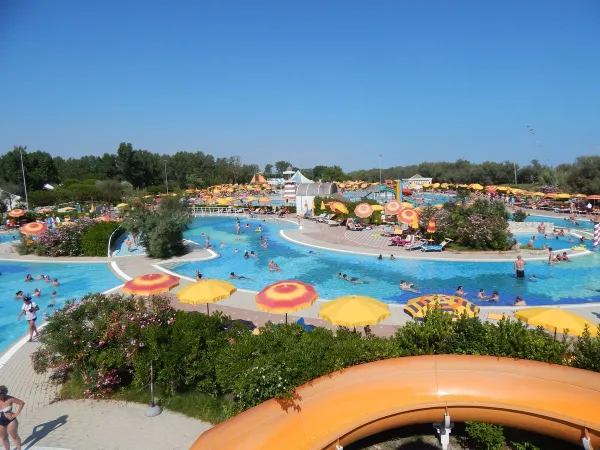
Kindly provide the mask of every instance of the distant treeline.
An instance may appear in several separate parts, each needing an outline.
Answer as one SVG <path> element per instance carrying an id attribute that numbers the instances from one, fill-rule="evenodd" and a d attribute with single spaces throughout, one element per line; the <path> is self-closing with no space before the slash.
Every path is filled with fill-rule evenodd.
<path id="1" fill-rule="evenodd" d="M 30 191 L 41 190 L 45 184 L 74 186 L 84 196 L 94 193 L 92 187 L 99 181 L 110 181 L 122 183 L 135 189 L 164 189 L 167 180 L 171 190 L 179 188 L 201 188 L 224 183 L 248 183 L 260 169 L 257 164 L 243 164 L 240 157 L 218 158 L 200 151 L 194 153 L 182 151 L 169 155 L 162 155 L 139 149 L 134 149 L 131 143 L 121 143 L 115 153 L 106 153 L 101 156 L 87 156 L 65 159 L 60 156 L 52 157 L 49 153 L 41 151 L 27 152 L 25 147 L 15 147 L 0 157 L 0 189 L 22 196 L 23 190 L 20 159 L 22 153 L 28 188 Z M 416 174 L 442 182 L 497 184 L 529 184 L 555 185 L 566 191 L 589 193 L 600 193 L 600 156 L 581 156 L 572 164 L 564 164 L 554 167 L 543 165 L 536 160 L 525 166 L 516 166 L 510 161 L 475 164 L 463 159 L 452 162 L 425 162 L 418 165 L 390 167 L 382 170 L 382 179 L 408 178 Z M 360 170 L 344 174 L 341 166 L 318 166 L 302 169 L 304 175 L 314 180 L 334 181 L 356 179 L 374 182 L 380 179 L 379 169 Z M 282 176 L 284 171 L 296 169 L 291 162 L 278 161 L 273 164 L 266 164 L 263 171 L 266 176 Z"/>

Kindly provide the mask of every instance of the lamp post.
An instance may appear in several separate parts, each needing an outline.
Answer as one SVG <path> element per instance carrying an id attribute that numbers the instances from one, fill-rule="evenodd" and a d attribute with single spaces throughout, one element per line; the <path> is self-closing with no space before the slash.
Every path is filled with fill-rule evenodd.
<path id="1" fill-rule="evenodd" d="M 23 182 L 25 195 L 26 207 L 27 211 L 29 209 L 28 198 L 27 188 L 26 181 L 25 173 L 24 169 L 22 147 L 19 147 L 21 165 Z"/>
<path id="2" fill-rule="evenodd" d="M 167 162 L 166 160 L 164 161 L 165 175 L 166 192 L 168 195 L 169 191 L 168 184 L 167 165 Z"/>
<path id="3" fill-rule="evenodd" d="M 381 186 L 382 182 L 382 154 L 379 154 L 379 167 L 379 183 Z"/>

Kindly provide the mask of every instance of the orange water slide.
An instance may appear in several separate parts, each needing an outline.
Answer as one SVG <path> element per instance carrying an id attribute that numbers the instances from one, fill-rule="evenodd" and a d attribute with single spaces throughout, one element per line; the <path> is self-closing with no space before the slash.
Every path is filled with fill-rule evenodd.
<path id="1" fill-rule="evenodd" d="M 581 445 L 583 436 L 589 436 L 590 442 L 596 449 L 600 448 L 600 373 L 538 362 L 482 356 L 438 355 L 390 359 L 352 367 L 307 383 L 296 390 L 295 398 L 290 401 L 270 400 L 210 429 L 199 437 L 191 450 L 334 450 L 337 443 L 343 446 L 379 432 L 412 424 L 442 422 L 446 411 L 454 423 L 471 420 L 488 422 L 528 430 Z"/>

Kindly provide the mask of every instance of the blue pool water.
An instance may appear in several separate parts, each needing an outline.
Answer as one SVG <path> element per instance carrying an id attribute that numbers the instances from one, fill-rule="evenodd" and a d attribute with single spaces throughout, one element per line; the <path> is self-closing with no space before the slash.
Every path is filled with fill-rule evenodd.
<path id="1" fill-rule="evenodd" d="M 534 241 L 534 248 L 541 248 L 545 244 L 552 248 L 554 250 L 567 250 L 577 246 L 582 245 L 577 238 L 572 238 L 576 241 L 573 243 L 569 243 L 569 236 L 558 236 L 548 235 L 548 240 L 543 235 L 535 234 L 536 239 Z M 515 237 L 521 245 L 527 245 L 530 239 L 535 236 L 530 233 L 520 233 L 514 235 Z M 584 243 L 588 250 L 593 250 L 593 244 L 592 240 L 588 240 Z"/>
<path id="2" fill-rule="evenodd" d="M 51 313 L 53 309 L 47 306 L 53 299 L 57 306 L 61 306 L 65 300 L 75 297 L 79 298 L 89 293 L 100 292 L 107 290 L 122 283 L 110 270 L 106 264 L 67 264 L 45 263 L 32 263 L 0 261 L 0 297 L 2 301 L 0 308 L 0 351 L 6 349 L 11 343 L 28 332 L 27 322 L 22 317 L 20 322 L 15 321 L 23 302 L 15 299 L 15 294 L 19 289 L 32 294 L 35 288 L 39 288 L 42 293 L 40 297 L 33 297 L 33 301 L 40 306 L 37 324 L 43 323 L 43 312 Z M 34 278 L 41 274 L 47 274 L 53 278 L 58 278 L 61 286 L 55 287 L 41 280 L 25 283 L 24 279 L 27 274 L 31 274 Z M 57 291 L 57 296 L 52 299 L 51 292 Z"/>
<path id="3" fill-rule="evenodd" d="M 473 297 L 481 287 L 487 292 L 498 290 L 501 298 L 500 304 L 511 304 L 517 295 L 522 296 L 529 305 L 546 304 L 600 302 L 600 279 L 597 274 L 600 267 L 600 255 L 596 254 L 575 258 L 572 262 L 551 266 L 542 261 L 529 261 L 526 266 L 527 276 L 535 273 L 540 279 L 539 283 L 515 279 L 512 262 L 460 262 L 375 259 L 370 256 L 353 255 L 312 249 L 290 243 L 279 236 L 278 231 L 292 226 L 281 221 L 279 225 L 263 223 L 259 220 L 242 221 L 242 225 L 249 222 L 252 226 L 237 237 L 235 230 L 235 219 L 219 218 L 204 218 L 195 220 L 192 226 L 185 234 L 187 238 L 203 244 L 204 240 L 202 233 L 208 234 L 216 250 L 221 253 L 221 257 L 211 261 L 184 263 L 172 269 L 181 274 L 193 277 L 196 268 L 208 278 L 227 279 L 230 272 L 249 277 L 249 280 L 230 280 L 240 289 L 259 290 L 271 283 L 285 279 L 298 279 L 315 286 L 321 298 L 330 299 L 347 294 L 370 295 L 390 303 L 404 303 L 409 299 L 422 294 L 444 293 L 452 294 L 460 284 L 469 294 L 468 299 L 481 304 Z M 403 279 L 416 284 L 420 294 L 399 291 L 398 284 Z M 355 284 L 336 278 L 339 271 L 364 280 L 367 284 Z M 282 268 L 281 272 L 270 272 L 267 265 L 271 258 Z M 243 250 L 256 251 L 258 258 L 243 259 Z M 265 250 L 260 243 L 260 235 L 267 236 L 270 246 Z M 263 233 L 257 233 L 252 230 L 260 223 L 263 227 Z M 221 241 L 227 246 L 221 249 L 219 245 Z M 396 254 L 404 250 L 393 249 Z M 311 250 L 320 252 L 312 255 Z M 236 247 L 240 253 L 233 252 Z M 389 257 L 389 250 L 384 256 Z"/>
<path id="4" fill-rule="evenodd" d="M 414 200 L 423 200 L 419 203 L 422 205 L 430 205 L 441 204 L 454 200 L 455 196 L 447 194 L 435 193 L 417 193 L 412 196 L 407 198 Z"/>
<path id="5" fill-rule="evenodd" d="M 551 223 L 558 227 L 572 229 L 576 230 L 581 229 L 591 228 L 592 226 L 591 221 L 583 219 L 577 219 L 577 221 L 580 225 L 580 227 L 575 226 L 575 224 L 562 218 L 553 217 L 547 216 L 529 215 L 525 220 L 525 222 L 538 222 Z"/>
<path id="6" fill-rule="evenodd" d="M 0 233 L 0 244 L 9 243 L 9 242 L 13 242 L 16 240 L 12 238 L 15 237 L 17 241 L 19 239 L 19 235 L 17 234 Z"/>

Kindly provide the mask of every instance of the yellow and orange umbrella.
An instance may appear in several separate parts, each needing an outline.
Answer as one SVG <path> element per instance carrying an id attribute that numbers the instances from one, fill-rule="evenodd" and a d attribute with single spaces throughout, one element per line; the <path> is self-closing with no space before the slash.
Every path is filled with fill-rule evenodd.
<path id="1" fill-rule="evenodd" d="M 402 209 L 401 203 L 395 200 L 393 200 L 387 203 L 386 203 L 384 207 L 386 214 L 393 215 L 397 215 Z"/>
<path id="2" fill-rule="evenodd" d="M 26 214 L 26 211 L 22 209 L 14 209 L 8 212 L 8 214 L 9 216 L 14 217 L 20 217 Z"/>
<path id="3" fill-rule="evenodd" d="M 259 203 L 264 203 L 262 204 L 270 203 L 270 201 L 271 201 L 269 197 L 264 196 L 259 199 Z"/>
<path id="4" fill-rule="evenodd" d="M 320 207 L 321 210 L 325 210 L 326 206 L 324 202 L 325 201 L 322 201 Z"/>
<path id="5" fill-rule="evenodd" d="M 96 217 L 95 221 L 100 222 L 108 222 L 110 221 L 110 217 L 106 215 L 102 216 L 100 216 Z"/>
<path id="6" fill-rule="evenodd" d="M 294 280 L 283 280 L 268 286 L 255 295 L 256 304 L 260 310 L 272 313 L 285 313 L 287 322 L 287 314 L 310 306 L 317 300 L 318 295 L 313 286 L 307 284 L 303 282 Z"/>
<path id="7" fill-rule="evenodd" d="M 436 225 L 434 220 L 430 220 L 428 224 L 427 229 L 426 231 L 429 233 L 435 233 L 436 229 Z"/>
<path id="8" fill-rule="evenodd" d="M 335 212 L 339 212 L 345 214 L 349 212 L 345 204 L 341 202 L 337 201 L 334 201 L 330 203 L 330 208 Z"/>
<path id="9" fill-rule="evenodd" d="M 414 229 L 418 228 L 418 224 L 419 214 L 417 210 L 411 209 L 402 209 L 398 214 L 398 220 L 405 224 L 411 225 Z"/>
<path id="10" fill-rule="evenodd" d="M 367 203 L 360 203 L 355 207 L 354 211 L 356 216 L 360 218 L 366 218 L 370 217 L 373 213 L 373 209 L 371 205 Z"/>
<path id="11" fill-rule="evenodd" d="M 179 286 L 179 278 L 165 273 L 158 274 L 149 274 L 138 277 L 125 283 L 123 288 L 123 292 L 138 295 L 153 295 L 167 292 L 174 287 Z"/>
<path id="12" fill-rule="evenodd" d="M 404 309 L 406 313 L 416 320 L 422 320 L 428 309 L 438 308 L 452 315 L 452 320 L 457 320 L 465 311 L 468 317 L 477 317 L 481 309 L 472 303 L 460 297 L 440 294 L 435 294 L 415 298 L 408 301 Z"/>
<path id="13" fill-rule="evenodd" d="M 31 222 L 20 227 L 20 232 L 26 235 L 33 236 L 33 235 L 37 235 L 46 230 L 48 226 L 44 223 L 35 222 Z"/>

